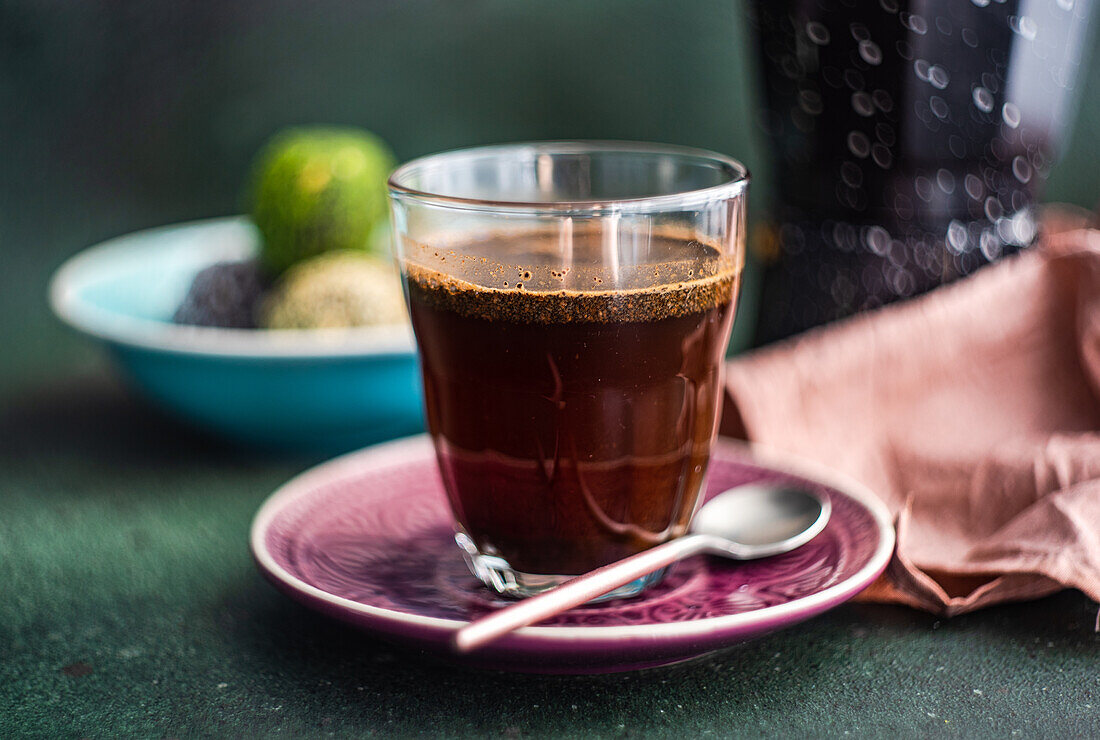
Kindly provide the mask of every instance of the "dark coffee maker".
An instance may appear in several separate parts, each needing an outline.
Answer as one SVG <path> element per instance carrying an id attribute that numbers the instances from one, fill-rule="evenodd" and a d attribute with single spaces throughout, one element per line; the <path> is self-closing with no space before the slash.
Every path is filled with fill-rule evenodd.
<path id="1" fill-rule="evenodd" d="M 1086 44 L 1094 0 L 755 0 L 751 6 L 764 83 L 765 119 L 779 190 L 773 221 L 757 237 L 756 249 L 766 262 L 757 342 L 768 342 L 850 314 L 930 290 L 1030 245 L 1038 233 L 1033 206 L 1073 112 L 1073 88 Z"/>

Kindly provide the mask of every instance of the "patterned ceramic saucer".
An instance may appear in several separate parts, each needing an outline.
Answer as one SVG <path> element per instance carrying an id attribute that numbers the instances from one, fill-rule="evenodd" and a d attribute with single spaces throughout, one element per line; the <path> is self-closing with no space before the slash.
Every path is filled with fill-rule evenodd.
<path id="1" fill-rule="evenodd" d="M 793 481 L 829 496 L 833 506 L 831 521 L 821 535 L 795 552 L 758 561 L 741 563 L 699 556 L 677 564 L 663 581 L 638 597 L 580 607 L 506 637 L 460 660 L 473 664 L 528 672 L 579 673 L 626 671 L 681 661 L 798 623 L 842 603 L 870 584 L 885 568 L 895 540 L 887 511 L 864 487 L 830 473 L 772 457 L 731 442 L 719 441 L 710 464 L 708 495 L 751 480 Z M 447 657 L 449 635 L 466 622 L 508 603 L 487 590 L 470 575 L 452 536 L 452 523 L 429 438 L 422 436 L 383 444 L 324 463 L 287 483 L 264 503 L 253 521 L 250 547 L 262 572 L 280 590 L 309 607 L 386 638 Z"/>

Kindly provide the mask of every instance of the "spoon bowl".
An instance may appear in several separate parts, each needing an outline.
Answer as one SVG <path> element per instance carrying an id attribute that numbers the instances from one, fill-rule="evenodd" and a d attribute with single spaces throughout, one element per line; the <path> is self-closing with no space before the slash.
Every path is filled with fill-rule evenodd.
<path id="1" fill-rule="evenodd" d="M 749 484 L 730 489 L 714 497 L 699 510 L 692 522 L 690 530 L 693 534 L 706 535 L 722 540 L 721 544 L 712 542 L 713 548 L 730 557 L 744 560 L 771 556 L 792 550 L 812 540 L 827 524 L 831 511 L 830 502 L 804 489 L 768 484 Z"/>
<path id="2" fill-rule="evenodd" d="M 688 534 L 570 580 L 558 587 L 499 610 L 456 631 L 451 644 L 460 652 L 468 652 L 508 633 L 584 603 L 684 558 L 703 552 L 739 560 L 757 559 L 787 552 L 806 544 L 824 530 L 831 513 L 831 502 L 809 490 L 790 486 L 758 483 L 735 487 L 713 497 L 696 514 Z"/>

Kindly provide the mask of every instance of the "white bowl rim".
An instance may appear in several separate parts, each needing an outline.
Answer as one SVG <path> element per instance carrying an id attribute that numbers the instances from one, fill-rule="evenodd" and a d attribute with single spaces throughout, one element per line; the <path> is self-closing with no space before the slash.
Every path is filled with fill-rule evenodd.
<path id="1" fill-rule="evenodd" d="M 49 283 L 48 296 L 50 307 L 60 320 L 80 332 L 110 343 L 159 352 L 237 359 L 321 359 L 414 354 L 415 350 L 411 327 L 403 325 L 306 330 L 259 330 L 190 326 L 127 315 L 101 307 L 83 299 L 80 294 L 81 279 L 88 269 L 110 255 L 136 251 L 136 242 L 178 231 L 199 228 L 240 228 L 250 223 L 246 216 L 230 216 L 177 223 L 125 234 L 84 249 L 68 259 L 55 271 Z"/>

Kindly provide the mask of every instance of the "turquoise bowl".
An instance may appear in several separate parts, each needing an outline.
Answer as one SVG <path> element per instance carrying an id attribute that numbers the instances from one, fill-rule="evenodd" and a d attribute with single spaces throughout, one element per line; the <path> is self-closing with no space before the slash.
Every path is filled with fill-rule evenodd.
<path id="1" fill-rule="evenodd" d="M 196 222 L 133 233 L 84 250 L 61 266 L 50 283 L 50 302 L 55 313 L 73 328 L 103 343 L 124 375 L 149 398 L 182 419 L 244 445 L 310 454 L 333 454 L 424 430 L 419 373 L 411 329 L 407 326 L 368 327 L 342 330 L 244 330 L 174 325 L 171 318 L 198 271 L 218 261 L 247 259 L 256 253 L 259 235 L 247 219 L 236 217 Z"/>

